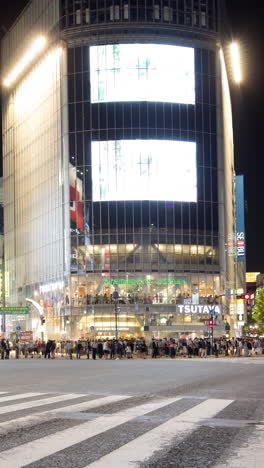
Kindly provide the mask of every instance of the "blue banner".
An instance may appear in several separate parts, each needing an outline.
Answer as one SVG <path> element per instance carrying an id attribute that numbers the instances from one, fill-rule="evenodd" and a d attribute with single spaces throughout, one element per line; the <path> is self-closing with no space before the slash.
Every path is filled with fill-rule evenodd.
<path id="1" fill-rule="evenodd" d="M 246 261 L 246 253 L 245 230 L 245 224 L 244 201 L 244 175 L 240 175 L 236 177 L 236 242 L 237 246 L 236 250 L 237 256 L 237 261 L 244 262 Z"/>

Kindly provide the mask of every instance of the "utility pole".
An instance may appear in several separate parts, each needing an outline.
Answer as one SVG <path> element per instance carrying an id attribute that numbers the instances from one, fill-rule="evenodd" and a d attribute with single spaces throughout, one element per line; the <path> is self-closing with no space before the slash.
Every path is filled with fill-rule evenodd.
<path id="1" fill-rule="evenodd" d="M 211 329 L 211 341 L 212 341 L 211 345 L 212 355 L 213 353 L 214 337 L 214 320 L 212 314 L 209 321 L 209 326 Z"/>

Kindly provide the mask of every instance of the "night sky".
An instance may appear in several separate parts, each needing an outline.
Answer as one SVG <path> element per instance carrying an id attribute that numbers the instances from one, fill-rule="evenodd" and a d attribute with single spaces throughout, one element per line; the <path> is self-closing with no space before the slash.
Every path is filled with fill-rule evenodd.
<path id="1" fill-rule="evenodd" d="M 247 250 L 247 271 L 259 271 L 264 272 L 264 163 L 263 151 L 264 127 L 263 121 L 264 103 L 263 85 L 264 81 L 263 48 L 264 33 L 263 29 L 264 7 L 263 2 L 255 0 L 246 1 L 238 0 L 226 0 L 229 16 L 229 24 L 231 35 L 241 46 L 243 73 L 243 83 L 238 87 L 231 84 L 231 92 L 233 107 L 235 158 L 235 165 L 236 173 L 245 175 L 246 220 Z M 1 36 L 10 26 L 26 4 L 28 0 L 2 0 L 0 7 L 0 18 Z"/>

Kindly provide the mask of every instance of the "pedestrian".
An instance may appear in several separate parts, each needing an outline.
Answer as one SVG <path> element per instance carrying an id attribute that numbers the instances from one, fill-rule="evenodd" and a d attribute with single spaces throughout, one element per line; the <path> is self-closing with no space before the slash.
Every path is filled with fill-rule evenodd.
<path id="1" fill-rule="evenodd" d="M 252 351 L 253 347 L 251 341 L 249 340 L 248 339 L 246 343 L 247 343 L 248 352 L 248 356 L 251 357 L 252 355 Z"/>
<path id="2" fill-rule="evenodd" d="M 152 358 L 155 358 L 156 359 L 158 355 L 158 343 L 153 337 L 152 340 L 151 344 L 152 352 Z"/>
<path id="3" fill-rule="evenodd" d="M 87 359 L 89 359 L 89 354 L 91 350 L 91 347 L 89 339 L 88 341 L 87 339 L 86 350 Z"/>
<path id="4" fill-rule="evenodd" d="M 51 340 L 48 340 L 47 344 L 46 345 L 44 358 L 45 357 L 46 359 L 47 355 L 49 360 L 51 356 L 50 357 L 51 349 L 51 342 L 52 344 Z"/>
<path id="5" fill-rule="evenodd" d="M 70 359 L 71 360 L 72 360 L 73 346 L 72 342 L 70 341 L 69 340 L 66 344 L 67 354 L 69 355 Z"/>
<path id="6" fill-rule="evenodd" d="M 193 350 L 193 344 L 191 339 L 189 339 L 187 343 L 188 357 L 188 358 L 192 358 Z"/>
<path id="7" fill-rule="evenodd" d="M 106 359 L 106 361 L 109 357 L 110 349 L 110 345 L 108 341 L 105 341 L 103 344 L 104 359 Z"/>
<path id="8" fill-rule="evenodd" d="M 61 347 L 61 357 L 64 357 L 66 343 L 64 342 L 66 341 L 62 341 L 61 344 L 60 349 Z"/>
<path id="9" fill-rule="evenodd" d="M 76 358 L 79 359 L 81 358 L 82 347 L 82 343 L 79 341 L 77 342 L 76 353 Z"/>
<path id="10" fill-rule="evenodd" d="M 128 342 L 126 348 L 126 355 L 128 359 L 131 359 L 132 357 L 132 349 L 131 344 L 132 343 Z"/>
<path id="11" fill-rule="evenodd" d="M 220 357 L 219 356 L 219 344 L 217 340 L 215 338 L 213 345 L 213 351 L 216 358 Z"/>
<path id="12" fill-rule="evenodd" d="M 93 340 L 91 344 L 92 348 L 92 359 L 95 360 L 96 360 L 97 351 L 98 345 L 96 341 L 94 339 L 94 342 Z"/>
<path id="13" fill-rule="evenodd" d="M 103 355 L 103 344 L 101 340 L 100 339 L 97 343 L 97 351 L 99 359 L 102 359 Z"/>
<path id="14" fill-rule="evenodd" d="M 6 351 L 5 359 L 9 359 L 10 351 L 11 348 L 9 340 L 7 338 L 6 342 L 6 346 L 5 353 Z"/>
<path id="15" fill-rule="evenodd" d="M 53 341 L 52 339 L 50 347 L 50 351 L 52 359 L 55 359 L 56 343 L 54 339 Z"/>
<path id="16" fill-rule="evenodd" d="M 19 359 L 20 349 L 20 345 L 19 340 L 16 340 L 14 347 L 15 351 L 15 358 L 18 359 Z"/>
<path id="17" fill-rule="evenodd" d="M 6 351 L 6 343 L 5 339 L 1 339 L 1 358 L 2 360 L 5 359 Z"/>
<path id="18" fill-rule="evenodd" d="M 110 359 L 115 359 L 115 357 L 117 349 L 116 341 L 112 340 L 110 343 Z"/>

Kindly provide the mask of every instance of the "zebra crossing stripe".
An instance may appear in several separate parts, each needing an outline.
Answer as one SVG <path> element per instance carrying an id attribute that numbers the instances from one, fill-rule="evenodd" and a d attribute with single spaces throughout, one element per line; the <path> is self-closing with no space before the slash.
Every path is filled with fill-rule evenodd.
<path id="1" fill-rule="evenodd" d="M 1 407 L 0 408 L 0 415 L 12 412 L 28 409 L 55 403 L 67 400 L 75 399 L 86 396 L 85 394 L 69 394 L 67 395 L 61 395 L 53 397 L 45 398 L 40 400 L 36 400 L 32 401 L 19 403 L 12 405 Z"/>
<path id="2" fill-rule="evenodd" d="M 62 407 L 62 408 L 46 410 L 28 416 L 17 418 L 7 421 L 0 423 L 0 433 L 8 431 L 8 429 L 11 429 L 15 427 L 20 428 L 25 427 L 34 423 L 41 422 L 41 420 L 45 420 L 49 414 L 56 416 L 57 414 L 64 413 L 69 413 L 83 411 L 91 409 L 120 401 L 131 398 L 131 396 L 123 395 L 114 395 L 110 396 L 99 398 L 93 400 Z M 75 396 L 78 398 L 78 395 Z M 90 395 L 86 395 L 87 397 Z"/>
<path id="3" fill-rule="evenodd" d="M 26 393 L 22 394 L 19 394 L 6 396 L 4 397 L 0 397 L 0 403 L 8 401 L 16 400 L 20 399 L 31 398 L 37 396 L 41 396 L 46 394 L 44 393 Z"/>
<path id="4" fill-rule="evenodd" d="M 106 397 L 93 400 L 80 403 L 57 409 L 45 411 L 45 413 L 43 414 L 50 413 L 54 413 L 54 414 L 67 412 L 79 412 L 94 408 L 108 404 L 120 401 L 127 399 L 132 398 L 131 396 L 123 395 L 112 395 Z"/>
<path id="5" fill-rule="evenodd" d="M 129 468 L 138 466 L 139 462 L 143 462 L 150 458 L 155 452 L 163 449 L 176 437 L 180 440 L 187 436 L 197 427 L 196 425 L 201 419 L 212 418 L 219 412 L 231 404 L 234 400 L 225 400 L 209 399 L 162 424 L 130 442 L 102 457 L 96 461 L 88 465 L 84 468 L 104 468 L 108 466 L 113 466 L 116 468 Z"/>
<path id="6" fill-rule="evenodd" d="M 36 440 L 2 452 L 0 454 L 0 467 L 17 468 L 21 468 L 21 460 L 23 460 L 23 466 L 38 461 L 43 458 L 54 454 L 58 452 L 106 431 L 112 429 L 133 419 L 164 407 L 181 399 L 180 397 L 164 399 L 134 407 L 109 416 L 109 415 L 99 417 L 95 420 L 86 422 L 82 424 Z"/>

